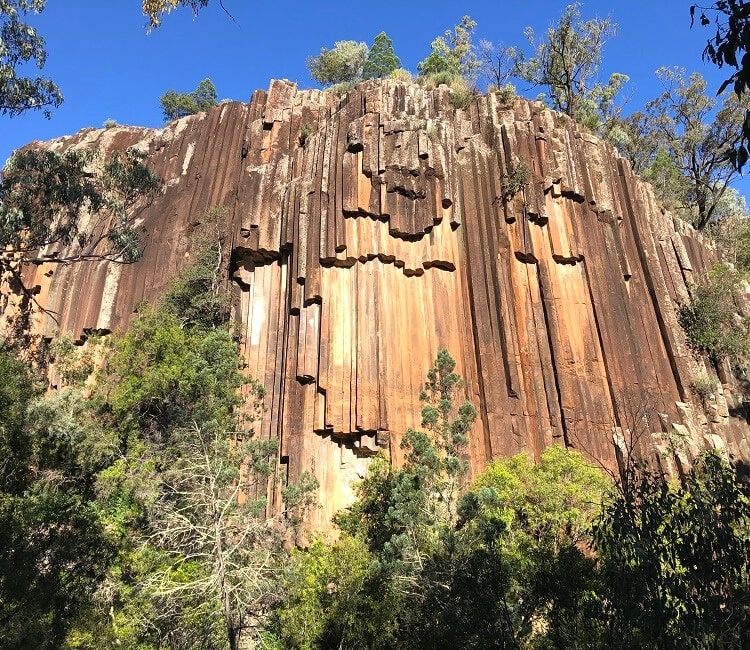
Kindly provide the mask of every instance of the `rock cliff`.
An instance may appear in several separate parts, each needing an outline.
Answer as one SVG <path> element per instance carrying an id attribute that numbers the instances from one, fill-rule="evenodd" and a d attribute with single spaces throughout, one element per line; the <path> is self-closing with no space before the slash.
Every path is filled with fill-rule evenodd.
<path id="1" fill-rule="evenodd" d="M 231 260 L 227 275 L 247 369 L 269 392 L 258 435 L 277 436 L 290 480 L 309 468 L 321 482 L 320 523 L 351 499 L 351 483 L 365 472 L 369 456 L 382 448 L 398 463 L 400 433 L 420 423 L 418 395 L 427 370 L 440 347 L 449 348 L 480 415 L 471 436 L 470 457 L 475 472 L 491 458 L 526 451 L 534 455 L 555 441 L 576 447 L 611 466 L 636 437 L 642 453 L 686 464 L 700 448 L 724 447 L 731 453 L 750 458 L 749 431 L 728 388 L 713 397 L 705 410 L 691 397 L 691 380 L 700 370 L 677 323 L 676 307 L 688 298 L 688 284 L 716 258 L 693 229 L 658 208 L 650 188 L 611 147 L 540 104 L 517 99 L 509 106 L 491 93 L 458 110 L 446 86 L 431 90 L 392 81 L 366 82 L 343 98 L 274 80 L 267 92 L 257 91 L 249 104 L 226 103 L 158 130 L 134 128 L 92 129 L 47 144 L 51 147 L 94 146 L 110 150 L 133 146 L 148 152 L 151 164 L 166 183 L 162 195 L 141 213 L 147 239 L 143 258 L 132 266 L 95 263 L 25 268 L 26 283 L 37 286 L 39 301 L 57 316 L 37 314 L 36 328 L 48 337 L 61 330 L 82 341 L 88 332 L 124 329 L 138 301 L 156 299 L 191 253 L 189 233 L 211 206 L 227 207 Z M 18 298 L 5 291 L 5 308 Z"/>

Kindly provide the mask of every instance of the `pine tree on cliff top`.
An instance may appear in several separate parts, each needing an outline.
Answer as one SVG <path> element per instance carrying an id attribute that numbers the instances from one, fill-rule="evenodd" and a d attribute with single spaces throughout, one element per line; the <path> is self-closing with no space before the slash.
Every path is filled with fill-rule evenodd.
<path id="1" fill-rule="evenodd" d="M 401 67 L 401 61 L 394 51 L 392 41 L 383 31 L 376 36 L 363 66 L 362 77 L 363 80 L 386 77 L 393 71 Z"/>

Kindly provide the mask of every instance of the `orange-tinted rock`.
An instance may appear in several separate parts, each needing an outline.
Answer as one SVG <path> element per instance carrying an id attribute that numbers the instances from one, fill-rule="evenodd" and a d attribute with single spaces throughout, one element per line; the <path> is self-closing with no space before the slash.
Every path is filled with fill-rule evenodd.
<path id="1" fill-rule="evenodd" d="M 299 91 L 288 81 L 273 81 L 268 92 L 256 92 L 250 104 L 226 103 L 158 130 L 122 128 L 88 131 L 48 144 L 54 148 L 92 144 L 106 149 L 139 146 L 165 181 L 164 193 L 142 214 L 147 243 L 142 261 L 125 267 L 100 263 L 26 269 L 26 278 L 60 322 L 42 316 L 38 328 L 50 336 L 59 329 L 80 338 L 86 331 L 123 329 L 139 300 L 156 300 L 187 257 L 191 227 L 213 206 L 226 206 L 231 221 L 231 288 L 236 319 L 241 325 L 241 352 L 251 373 L 266 385 L 268 407 L 257 434 L 280 438 L 282 459 L 291 481 L 307 468 L 321 481 L 321 524 L 352 498 L 351 483 L 365 472 L 369 456 L 381 447 L 398 463 L 400 434 L 419 423 L 418 391 L 439 348 L 450 349 L 466 382 L 466 395 L 480 410 L 469 447 L 474 472 L 493 457 L 526 451 L 535 456 L 554 441 L 574 446 L 611 465 L 615 457 L 612 434 L 643 433 L 642 448 L 648 452 L 676 433 L 688 432 L 687 456 L 721 438 L 729 453 L 748 456 L 748 430 L 722 396 L 710 423 L 691 402 L 689 387 L 697 368 L 677 322 L 676 305 L 687 298 L 687 283 L 716 259 L 697 233 L 658 208 L 649 186 L 637 178 L 612 148 L 540 104 L 519 99 L 508 109 L 491 93 L 464 110 L 452 109 L 446 87 L 430 90 L 391 81 L 366 82 L 342 100 L 319 91 Z M 507 196 L 507 179 L 523 162 L 531 172 L 525 188 L 514 196 Z M 645 423 L 637 414 L 642 404 L 655 416 Z M 300 133 L 314 127 L 301 145 Z"/>

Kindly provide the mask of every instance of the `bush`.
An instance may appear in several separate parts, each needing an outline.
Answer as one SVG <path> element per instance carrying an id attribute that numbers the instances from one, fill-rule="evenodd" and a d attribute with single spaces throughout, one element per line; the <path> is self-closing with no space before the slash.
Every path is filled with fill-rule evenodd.
<path id="1" fill-rule="evenodd" d="M 344 82 L 337 83 L 326 88 L 325 87 L 325 91 L 336 95 L 341 97 L 352 90 L 355 86 L 355 82 L 346 81 L 342 81 Z"/>
<path id="2" fill-rule="evenodd" d="M 692 390 L 704 406 L 706 402 L 716 390 L 716 381 L 706 374 L 702 374 L 694 378 L 691 384 Z"/>
<path id="3" fill-rule="evenodd" d="M 118 124 L 115 120 L 110 118 L 104 121 L 103 126 L 105 129 L 109 129 L 114 128 L 118 126 Z"/>
<path id="4" fill-rule="evenodd" d="M 334 49 L 323 48 L 318 56 L 307 58 L 307 67 L 312 77 L 323 86 L 334 86 L 344 83 L 352 83 L 361 77 L 364 64 L 368 54 L 368 48 L 365 43 L 353 41 L 340 41 L 335 43 Z"/>
<path id="5" fill-rule="evenodd" d="M 508 107 L 512 106 L 514 100 L 517 95 L 516 89 L 514 85 L 509 83 L 501 87 L 496 88 L 495 92 L 498 94 L 499 98 L 500 105 L 504 107 Z"/>
<path id="6" fill-rule="evenodd" d="M 708 355 L 715 362 L 720 362 L 727 358 L 739 361 L 747 356 L 750 346 L 750 334 L 745 320 L 738 315 L 735 300 L 742 278 L 738 272 L 723 264 L 716 264 L 710 272 L 704 275 L 692 289 L 693 294 L 690 303 L 681 307 L 678 315 L 679 321 L 686 334 L 688 344 L 694 351 Z"/>
<path id="7" fill-rule="evenodd" d="M 504 183 L 504 187 L 503 198 L 507 201 L 511 199 L 520 191 L 525 188 L 529 180 L 531 174 L 528 166 L 525 161 L 518 159 L 513 170 Z"/>
<path id="8" fill-rule="evenodd" d="M 178 93 L 172 90 L 168 90 L 160 99 L 160 102 L 165 120 L 170 121 L 209 110 L 213 106 L 217 104 L 217 97 L 216 90 L 210 79 L 204 79 L 192 93 Z"/>
<path id="9" fill-rule="evenodd" d="M 412 77 L 411 73 L 407 70 L 402 68 L 399 68 L 392 71 L 388 76 L 388 78 L 397 81 L 405 82 L 407 83 L 412 81 Z"/>
<path id="10" fill-rule="evenodd" d="M 298 139 L 300 146 L 304 146 L 307 140 L 314 131 L 315 129 L 314 125 L 308 122 L 306 122 L 301 124 Z"/>

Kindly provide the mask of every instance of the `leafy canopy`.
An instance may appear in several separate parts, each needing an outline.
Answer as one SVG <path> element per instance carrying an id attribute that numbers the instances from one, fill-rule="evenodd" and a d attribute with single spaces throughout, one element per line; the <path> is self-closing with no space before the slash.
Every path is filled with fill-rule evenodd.
<path id="1" fill-rule="evenodd" d="M 534 49 L 534 55 L 528 58 L 519 49 L 513 49 L 511 55 L 515 63 L 513 75 L 545 90 L 552 107 L 597 129 L 613 113 L 615 97 L 627 79 L 625 75 L 613 74 L 605 85 L 597 81 L 604 45 L 616 32 L 617 25 L 608 18 L 582 20 L 578 3 L 567 6 L 557 24 L 548 28 L 545 37 L 538 41 L 532 28 L 528 27 L 525 31 L 527 39 Z"/>
<path id="2" fill-rule="evenodd" d="M 19 70 L 28 64 L 34 64 L 40 69 L 44 67 L 46 60 L 45 41 L 33 28 L 22 20 L 28 13 L 40 13 L 44 8 L 47 0 L 0 0 L 0 114 L 16 116 L 28 110 L 39 110 L 59 106 L 63 100 L 62 91 L 48 78 L 19 76 Z M 50 117 L 50 111 L 45 109 L 45 116 Z"/>
<path id="3" fill-rule="evenodd" d="M 380 32 L 375 38 L 372 46 L 369 50 L 363 66 L 361 77 L 364 80 L 387 77 L 395 70 L 401 68 L 401 62 L 394 52 L 392 40 L 387 36 L 385 32 Z"/>
<path id="4" fill-rule="evenodd" d="M 217 94 L 214 86 L 210 79 L 204 79 L 192 93 L 179 93 L 173 90 L 168 90 L 160 99 L 160 104 L 164 115 L 165 121 L 170 121 L 198 113 L 207 111 L 217 104 Z"/>
<path id="5" fill-rule="evenodd" d="M 361 78 L 364 65 L 368 55 L 368 48 L 366 43 L 353 41 L 337 41 L 332 49 L 322 48 L 320 53 L 314 57 L 308 57 L 306 65 L 312 77 L 324 87 L 344 83 L 351 83 Z"/>
<path id="6" fill-rule="evenodd" d="M 617 497 L 602 509 L 593 531 L 603 579 L 600 589 L 602 608 L 600 616 L 608 635 L 607 647 L 625 648 L 708 647 L 744 648 L 750 641 L 750 566 L 747 561 L 750 550 L 750 485 L 736 467 L 724 461 L 715 453 L 707 453 L 698 458 L 682 483 L 673 485 L 657 474 L 645 471 L 634 474 Z"/>
<path id="7" fill-rule="evenodd" d="M 149 28 L 158 27 L 161 23 L 162 16 L 181 6 L 189 6 L 196 15 L 201 8 L 205 7 L 209 4 L 209 0 L 143 0 L 142 5 L 143 14 L 149 18 Z"/>
<path id="8" fill-rule="evenodd" d="M 428 57 L 416 66 L 420 74 L 427 77 L 442 74 L 450 77 L 463 78 L 467 83 L 472 84 L 476 82 L 481 67 L 472 38 L 477 23 L 466 14 L 452 30 L 446 30 L 445 34 L 436 38 L 431 44 L 432 51 Z"/>
<path id="9" fill-rule="evenodd" d="M 737 316 L 738 307 L 735 300 L 741 289 L 742 278 L 738 272 L 723 264 L 717 264 L 710 272 L 701 277 L 696 285 L 691 288 L 692 295 L 689 303 L 681 307 L 679 314 L 679 321 L 685 331 L 688 343 L 693 350 L 706 354 L 716 363 L 728 358 L 735 361 L 745 359 L 750 351 L 750 331 L 746 322 Z"/>
<path id="10" fill-rule="evenodd" d="M 27 148 L 14 155 L 5 168 L 0 186 L 0 249 L 9 250 L 26 261 L 42 261 L 65 262 L 96 259 L 130 262 L 137 260 L 141 252 L 138 232 L 134 224 L 140 207 L 144 207 L 159 188 L 160 180 L 145 164 L 146 155 L 134 149 L 114 153 L 104 161 L 96 150 L 70 149 L 61 153 L 45 150 Z M 85 229 L 80 227 L 83 214 L 89 215 Z M 0 254 L 0 266 L 4 266 L 4 258 Z M 58 254 L 66 246 L 65 255 Z"/>
<path id="11" fill-rule="evenodd" d="M 730 84 L 738 98 L 745 94 L 750 86 L 750 9 L 750 4 L 743 0 L 718 0 L 707 7 L 696 5 L 690 6 L 691 26 L 694 24 L 696 9 L 701 9 L 700 23 L 704 28 L 713 24 L 716 30 L 714 36 L 709 38 L 702 57 L 722 69 L 725 65 L 735 69 L 719 88 L 720 95 Z M 736 131 L 729 154 L 730 160 L 737 170 L 741 170 L 750 158 L 750 111 L 744 110 L 744 117 Z M 712 21 L 707 15 L 714 17 Z"/>

